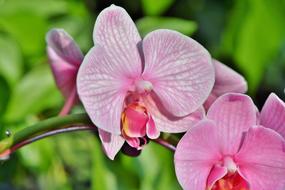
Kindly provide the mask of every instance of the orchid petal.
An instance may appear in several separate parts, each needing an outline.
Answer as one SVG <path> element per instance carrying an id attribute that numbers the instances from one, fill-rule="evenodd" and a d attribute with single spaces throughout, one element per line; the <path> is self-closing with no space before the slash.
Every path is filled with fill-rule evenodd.
<path id="1" fill-rule="evenodd" d="M 145 106 L 146 106 L 149 113 L 152 117 L 154 121 L 155 125 L 155 126 L 158 130 L 162 132 L 173 133 L 179 133 L 187 131 L 189 129 L 195 124 L 203 118 L 204 118 L 205 114 L 204 110 L 201 106 L 199 109 L 185 117 L 177 117 L 170 114 L 164 109 L 162 105 L 160 105 L 158 101 L 155 102 L 151 96 L 147 96 L 143 99 Z"/>
<path id="2" fill-rule="evenodd" d="M 209 175 L 214 164 L 218 162 L 222 157 L 219 150 L 220 144 L 217 134 L 216 130 L 216 126 L 210 121 L 205 120 L 200 122 L 196 125 L 183 136 L 177 146 L 176 151 L 174 157 L 175 168 L 177 177 L 179 182 L 184 189 L 194 190 L 206 190 L 207 179 Z"/>
<path id="3" fill-rule="evenodd" d="M 212 92 L 204 103 L 203 105 L 206 111 L 207 110 L 208 110 L 212 104 L 213 104 L 218 97 L 219 96 L 217 96 L 213 93 Z"/>
<path id="4" fill-rule="evenodd" d="M 215 81 L 213 89 L 210 95 L 204 104 L 205 109 L 208 110 L 212 103 L 220 96 L 226 93 L 234 92 L 239 93 L 245 93 L 247 90 L 247 83 L 243 77 L 238 73 L 233 70 L 227 66 L 214 59 L 212 59 L 213 64 L 215 69 Z"/>
<path id="5" fill-rule="evenodd" d="M 212 61 L 215 68 L 215 83 L 212 92 L 213 93 L 218 96 L 220 96 L 224 94 L 229 92 L 244 93 L 247 91 L 247 83 L 243 77 L 238 73 L 233 70 L 227 66 L 218 61 L 213 59 Z"/>
<path id="6" fill-rule="evenodd" d="M 74 66 L 70 64 L 57 55 L 55 51 L 52 48 L 48 47 L 47 50 L 49 61 L 56 84 L 58 88 L 61 92 L 65 98 L 68 98 L 71 94 L 76 85 L 76 77 L 77 71 L 78 69 Z"/>
<path id="7" fill-rule="evenodd" d="M 141 149 L 140 145 L 140 141 L 139 138 L 135 137 L 132 137 L 124 136 L 124 138 L 128 144 L 132 147 L 138 149 L 136 150 L 140 150 Z"/>
<path id="8" fill-rule="evenodd" d="M 179 116 L 185 116 L 198 109 L 209 95 L 214 83 L 214 70 L 209 53 L 196 41 L 177 32 L 169 30 L 157 30 L 148 34 L 143 41 L 143 50 L 145 57 L 145 66 L 143 74 L 143 79 L 151 82 L 153 86 L 154 91 L 160 99 L 165 108 L 174 115 Z"/>
<path id="9" fill-rule="evenodd" d="M 71 36 L 62 29 L 52 29 L 47 33 L 46 40 L 49 48 L 50 48 L 62 59 L 68 64 L 74 65 L 77 69 L 79 67 L 84 57 L 80 49 Z"/>
<path id="10" fill-rule="evenodd" d="M 217 99 L 212 105 L 209 109 L 207 116 L 207 118 L 213 120 L 217 126 L 216 130 L 218 131 L 223 146 L 221 151 L 227 155 L 231 155 L 237 152 L 241 142 L 243 132 L 247 131 L 250 127 L 256 124 L 256 111 L 255 106 L 250 97 L 246 95 L 233 93 L 229 93 L 222 96 Z"/>
<path id="11" fill-rule="evenodd" d="M 114 160 L 114 158 L 119 151 L 123 145 L 125 141 L 125 139 L 119 135 L 114 135 L 103 130 L 99 129 L 98 128 L 99 136 L 101 141 L 105 152 L 109 159 Z"/>
<path id="12" fill-rule="evenodd" d="M 279 133 L 285 138 L 285 104 L 276 94 L 272 93 L 271 93 L 262 109 L 260 116 L 260 124 L 264 126 L 272 129 L 278 132 Z"/>
<path id="13" fill-rule="evenodd" d="M 83 62 L 79 70 L 77 79 L 77 83 L 78 93 L 81 100 L 84 106 L 86 111 L 95 125 L 104 130 L 111 133 L 119 135 L 121 132 L 121 116 L 123 107 L 123 103 L 126 95 L 126 90 L 124 90 L 124 81 L 116 76 L 109 67 L 111 67 L 114 60 L 109 57 L 102 48 L 97 45 L 97 47 L 93 47 L 88 53 L 85 57 Z"/>
<path id="14" fill-rule="evenodd" d="M 138 46 L 141 41 L 141 39 L 134 23 L 128 14 L 123 8 L 113 5 L 103 10 L 98 16 L 95 25 L 94 29 L 93 38 L 95 46 L 99 44 L 101 46 L 105 49 L 109 57 L 112 57 L 114 60 L 113 64 L 108 67 L 116 72 L 117 75 L 121 75 L 123 77 L 135 77 L 141 74 L 142 70 L 141 58 L 139 53 Z"/>
<path id="15" fill-rule="evenodd" d="M 178 181 L 183 188 L 185 190 L 205 190 L 206 188 L 206 183 L 208 174 L 209 175 L 211 168 L 212 167 L 207 164 L 199 161 L 195 162 L 180 161 L 176 161 L 175 166 L 175 167 L 176 174 Z"/>
<path id="16" fill-rule="evenodd" d="M 246 136 L 243 144 L 239 152 L 236 156 L 236 161 L 239 166 L 239 173 L 246 178 L 250 185 L 250 190 L 267 190 L 271 189 L 278 190 L 284 190 L 285 186 L 285 154 L 282 149 L 283 149 L 283 140 L 281 136 L 276 132 L 268 128 L 266 128 L 259 126 L 250 129 Z"/>
<path id="17" fill-rule="evenodd" d="M 146 124 L 148 121 L 148 116 L 145 112 L 145 108 L 141 107 L 138 105 L 131 105 L 126 108 L 125 109 L 122 116 L 122 128 L 124 131 L 125 135 L 126 135 L 129 137 L 142 137 L 146 135 L 146 127 L 145 129 Z"/>
<path id="18" fill-rule="evenodd" d="M 153 116 L 149 116 L 149 121 L 147 123 L 146 128 L 146 132 L 147 136 L 151 139 L 157 139 L 160 135 L 160 131 L 156 128 L 155 123 L 152 117 Z"/>
<path id="19" fill-rule="evenodd" d="M 208 175 L 207 183 L 207 187 L 208 189 L 212 189 L 213 185 L 220 179 L 224 177 L 228 172 L 226 167 L 218 166 L 214 166 L 211 171 L 209 177 Z"/>

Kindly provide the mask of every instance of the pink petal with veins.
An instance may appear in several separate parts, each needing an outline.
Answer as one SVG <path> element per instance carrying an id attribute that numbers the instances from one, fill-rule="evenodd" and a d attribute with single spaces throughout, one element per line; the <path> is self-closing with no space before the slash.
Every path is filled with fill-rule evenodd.
<path id="1" fill-rule="evenodd" d="M 48 32 L 46 36 L 47 46 L 47 52 L 52 71 L 57 85 L 61 91 L 63 95 L 67 98 L 70 96 L 76 85 L 76 77 L 78 69 L 83 59 L 83 55 L 81 51 L 70 35 L 61 29 L 53 29 Z"/>
<path id="2" fill-rule="evenodd" d="M 229 67 L 214 59 L 212 59 L 212 62 L 214 66 L 215 70 L 215 81 L 214 86 L 210 95 L 204 104 L 206 111 L 210 107 L 213 102 L 220 96 L 226 93 L 234 92 L 239 93 L 245 93 L 247 90 L 247 83 L 243 77 L 243 76 L 233 70 Z"/>
<path id="3" fill-rule="evenodd" d="M 73 65 L 77 68 L 79 67 L 84 57 L 80 49 L 71 36 L 66 32 L 62 29 L 52 29 L 47 33 L 46 40 L 49 48 L 53 49 L 54 51 L 58 56 L 69 64 Z"/>
<path id="4" fill-rule="evenodd" d="M 215 163 L 216 163 L 223 158 L 219 149 L 221 141 L 217 138 L 219 137 L 216 130 L 217 126 L 215 126 L 213 122 L 209 121 L 201 121 L 185 134 L 180 141 L 177 146 L 176 151 L 174 157 L 175 169 L 177 177 L 179 182 L 185 190 L 206 190 L 207 180 Z M 220 175 L 215 175 L 214 177 L 212 176 L 210 180 L 215 182 Z"/>
<path id="5" fill-rule="evenodd" d="M 125 141 L 126 140 L 122 137 L 118 135 L 114 135 L 103 130 L 99 129 L 98 128 L 99 136 L 100 138 L 105 152 L 109 159 L 114 160 L 114 158 L 119 151 L 123 145 Z"/>
<path id="6" fill-rule="evenodd" d="M 158 130 L 162 132 L 173 133 L 179 133 L 184 132 L 190 129 L 199 121 L 204 118 L 205 114 L 204 110 L 201 106 L 199 109 L 185 117 L 180 117 L 174 116 L 167 111 L 155 97 L 156 96 L 150 97 L 152 96 L 147 96 L 143 98 L 143 101 L 145 105 L 148 109 L 149 114 L 151 115 L 154 121 L 155 125 L 155 126 Z"/>
<path id="7" fill-rule="evenodd" d="M 47 50 L 50 64 L 55 81 L 58 88 L 66 99 L 67 98 L 70 96 L 76 85 L 76 79 L 77 69 L 75 66 L 71 65 L 65 61 L 56 54 L 54 50 L 49 47 L 48 46 Z"/>
<path id="8" fill-rule="evenodd" d="M 113 74 L 118 75 L 122 77 L 126 77 L 135 78 L 142 73 L 142 65 L 140 56 L 138 48 L 141 38 L 134 23 L 131 18 L 128 14 L 125 9 L 114 5 L 111 6 L 103 10 L 98 16 L 95 25 L 93 34 L 93 38 L 95 46 L 98 44 L 106 50 L 106 54 L 114 60 L 114 61 L 105 68 L 113 71 Z"/>
<path id="9" fill-rule="evenodd" d="M 260 116 L 260 124 L 264 126 L 272 129 L 276 131 L 283 136 L 284 139 L 285 137 L 285 104 L 276 94 L 272 93 L 271 93 L 262 109 Z"/>
<path id="10" fill-rule="evenodd" d="M 250 185 L 251 190 L 285 190 L 285 154 L 283 151 L 283 140 L 281 136 L 276 132 L 270 129 L 259 126 L 250 129 L 245 138 L 245 140 L 238 154 L 235 156 L 237 164 L 239 165 L 239 170 L 240 174 L 246 178 Z"/>
<path id="11" fill-rule="evenodd" d="M 117 135 L 121 134 L 121 116 L 123 108 L 123 105 L 125 98 L 127 92 L 125 88 L 125 81 L 117 76 L 114 70 L 107 69 L 113 65 L 111 64 L 115 61 L 106 54 L 104 49 L 97 45 L 90 50 L 85 57 L 83 62 L 79 70 L 77 78 L 77 83 L 78 93 L 84 107 L 94 124 L 100 128 L 106 131 Z"/>
<path id="12" fill-rule="evenodd" d="M 120 127 L 122 110 L 125 97 L 127 92 L 132 84 L 134 79 L 140 76 L 142 69 L 140 54 L 137 46 L 141 39 L 133 22 L 128 14 L 123 8 L 113 5 L 105 9 L 98 15 L 95 25 L 93 36 L 95 46 L 88 52 L 80 69 L 77 77 L 78 93 L 87 112 L 93 122 L 100 128 L 111 133 L 117 134 L 121 134 Z"/>
<path id="13" fill-rule="evenodd" d="M 251 126 L 255 125 L 257 121 L 256 116 L 256 108 L 250 97 L 246 95 L 235 93 L 229 93 L 222 96 L 215 101 L 209 109 L 207 114 L 207 118 L 213 120 L 217 127 L 216 129 L 221 137 L 222 143 L 223 144 L 222 151 L 226 154 L 231 155 L 237 152 L 239 148 L 241 141 L 243 133 L 247 131 Z"/>
<path id="14" fill-rule="evenodd" d="M 181 117 L 193 112 L 199 108 L 209 95 L 214 83 L 214 70 L 210 56 L 206 49 L 194 40 L 177 32 L 169 30 L 157 30 L 148 34 L 143 41 L 143 50 L 145 57 L 145 67 L 143 73 L 143 79 L 152 82 L 154 92 L 155 92 L 167 111 L 173 115 Z"/>
<path id="15" fill-rule="evenodd" d="M 227 66 L 218 61 L 214 59 L 212 61 L 214 65 L 215 69 L 215 82 L 214 87 L 212 91 L 212 93 L 218 96 L 220 96 L 224 94 L 229 92 L 244 93 L 247 91 L 247 83 L 244 78 L 243 76 L 242 76 L 238 73 Z"/>

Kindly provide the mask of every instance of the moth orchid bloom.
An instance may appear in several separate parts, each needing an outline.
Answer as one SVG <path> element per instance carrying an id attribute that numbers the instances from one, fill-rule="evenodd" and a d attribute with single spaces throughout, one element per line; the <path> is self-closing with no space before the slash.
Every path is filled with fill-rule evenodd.
<path id="1" fill-rule="evenodd" d="M 207 118 L 199 122 L 190 130 L 184 135 L 178 144 L 175 154 L 175 169 L 178 180 L 185 190 L 284 190 L 285 186 L 285 154 L 283 150 L 283 138 L 275 130 L 258 125 L 256 108 L 251 99 L 246 95 L 234 93 L 230 93 L 222 96 L 217 99 L 208 110 Z M 275 121 L 271 123 L 278 124 Z"/>
<path id="2" fill-rule="evenodd" d="M 112 159 L 120 149 L 125 141 L 132 147 L 139 149 L 146 143 L 147 138 L 154 139 L 159 137 L 160 132 L 178 133 L 186 131 L 192 123 L 203 117 L 202 104 L 209 95 L 214 83 L 214 71 L 209 53 L 197 42 L 177 32 L 169 30 L 157 30 L 150 33 L 142 40 L 133 21 L 123 8 L 113 5 L 100 12 L 95 25 L 93 37 L 95 45 L 87 54 L 79 70 L 77 81 L 78 92 L 81 100 L 87 112 L 94 124 L 100 128 L 99 133 L 107 156 Z"/>
<path id="3" fill-rule="evenodd" d="M 224 94 L 232 92 L 239 93 L 245 93 L 247 90 L 247 83 L 243 76 L 240 75 L 240 74 L 233 70 L 229 67 L 214 59 L 212 60 L 215 70 L 215 81 L 214 86 L 210 95 L 207 100 L 204 104 L 205 109 L 208 110 L 208 109 L 215 100 L 220 96 Z"/>
<path id="4" fill-rule="evenodd" d="M 71 36 L 62 29 L 53 29 L 48 32 L 46 37 L 47 45 L 47 50 L 49 61 L 57 86 L 60 90 L 63 95 L 66 99 L 66 102 L 60 114 L 60 115 L 64 115 L 68 113 L 75 102 L 77 102 L 79 98 L 76 89 L 76 78 L 79 67 L 82 62 L 84 57 L 81 51 L 78 46 L 74 41 Z"/>

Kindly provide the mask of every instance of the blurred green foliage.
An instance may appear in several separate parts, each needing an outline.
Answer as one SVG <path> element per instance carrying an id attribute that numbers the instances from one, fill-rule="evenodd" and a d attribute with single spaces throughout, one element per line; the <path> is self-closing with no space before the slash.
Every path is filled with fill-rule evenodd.
<path id="1" fill-rule="evenodd" d="M 0 0 L 0 137 L 4 138 L 6 129 L 13 132 L 45 118 L 56 115 L 63 103 L 63 99 L 55 86 L 47 61 L 45 49 L 45 35 L 48 30 L 55 27 L 63 28 L 75 38 L 85 54 L 92 45 L 92 32 L 96 15 L 104 8 L 113 3 L 124 7 L 130 14 L 135 21 L 142 36 L 146 35 L 149 31 L 160 28 L 174 29 L 192 37 L 204 45 L 214 57 L 242 73 L 249 82 L 249 91 L 258 105 L 262 105 L 264 100 L 272 90 L 284 99 L 285 75 L 285 0 L 195 0 L 138 0 L 134 1 L 84 0 Z M 125 190 L 140 189 L 144 190 L 159 189 L 180 189 L 173 168 L 173 153 L 155 144 L 151 143 L 144 149 L 139 157 L 131 158 L 121 153 L 117 156 L 115 161 L 108 160 L 102 150 L 96 134 L 82 132 L 62 135 L 37 142 L 24 148 L 17 152 L 7 161 L 1 161 L 0 178 L 0 190 L 9 189 L 33 190 L 38 189 L 48 190 L 55 189 L 65 190 L 74 189 L 82 190 L 87 189 L 117 189 Z"/>

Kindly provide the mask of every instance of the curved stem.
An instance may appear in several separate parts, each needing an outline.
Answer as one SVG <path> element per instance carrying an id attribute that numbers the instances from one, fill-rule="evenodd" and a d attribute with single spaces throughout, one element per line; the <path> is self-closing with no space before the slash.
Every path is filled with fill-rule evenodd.
<path id="1" fill-rule="evenodd" d="M 76 86 L 71 92 L 69 97 L 66 100 L 64 105 L 59 114 L 60 116 L 64 116 L 68 114 L 70 111 L 72 107 L 75 103 L 77 95 Z"/>
<path id="2" fill-rule="evenodd" d="M 164 147 L 174 152 L 175 152 L 176 148 L 174 145 L 163 139 L 159 138 L 157 139 L 152 139 L 152 141 L 163 146 Z"/>
<path id="3" fill-rule="evenodd" d="M 0 153 L 3 152 L 13 146 L 30 138 L 36 135 L 37 135 L 56 129 L 62 128 L 65 126 L 72 125 L 85 124 L 89 125 L 92 124 L 87 114 L 83 113 L 84 114 L 75 114 L 62 117 L 60 116 L 48 119 L 40 122 L 29 127 L 23 129 L 17 132 L 12 136 L 1 141 L 0 142 Z"/>
<path id="4" fill-rule="evenodd" d="M 12 135 L 13 141 L 12 145 L 14 145 L 40 132 L 44 132 L 55 129 L 61 128 L 68 125 L 84 124 L 88 124 L 88 125 L 92 124 L 87 114 L 83 113 L 81 114 L 76 114 L 70 115 L 63 117 L 56 117 L 45 120 L 38 123 L 29 127 L 25 128 L 22 130 L 18 132 L 13 136 Z"/>
<path id="5" fill-rule="evenodd" d="M 97 128 L 93 126 L 71 126 L 73 127 L 66 128 L 62 128 L 50 131 L 47 132 L 31 138 L 21 142 L 13 146 L 9 149 L 0 154 L 0 158 L 8 158 L 8 156 L 20 148 L 27 145 L 37 141 L 43 139 L 47 137 L 53 136 L 58 134 L 72 132 L 77 131 L 92 130 L 97 131 Z"/>
<path id="6" fill-rule="evenodd" d="M 67 132 L 78 131 L 88 130 L 93 131 L 98 129 L 92 124 L 86 112 L 81 114 L 76 114 L 65 116 L 64 117 L 60 116 L 48 119 L 40 122 L 29 127 L 23 129 L 15 133 L 15 135 L 1 141 L 0 142 L 0 158 L 5 158 L 18 149 L 24 146 L 41 139 L 58 134 Z M 153 141 L 172 151 L 176 149 L 174 145 L 167 141 L 161 138 L 152 140 Z"/>

